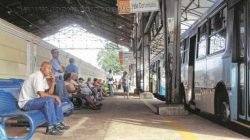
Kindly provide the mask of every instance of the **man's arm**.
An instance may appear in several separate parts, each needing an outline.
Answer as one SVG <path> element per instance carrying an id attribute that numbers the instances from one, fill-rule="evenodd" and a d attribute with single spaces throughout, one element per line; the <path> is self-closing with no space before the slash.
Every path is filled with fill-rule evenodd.
<path id="1" fill-rule="evenodd" d="M 65 85 L 67 90 L 69 93 L 73 93 L 77 92 L 77 90 L 73 84 L 69 84 L 71 85 Z"/>
<path id="2" fill-rule="evenodd" d="M 44 83 L 43 78 L 44 77 L 40 76 L 35 77 L 33 84 L 34 85 L 32 85 L 36 93 L 41 97 L 50 97 L 54 98 L 58 103 L 60 107 L 62 103 L 61 102 L 60 98 L 58 96 L 54 95 L 53 94 L 54 90 L 54 86 L 51 86 L 55 84 L 55 77 L 52 73 L 50 76 L 49 74 L 51 82 L 48 92 L 45 92 L 44 90 L 44 86 L 46 86 L 48 87 L 48 83 L 45 85 L 45 81 Z"/>
<path id="3" fill-rule="evenodd" d="M 79 70 L 77 66 L 75 66 L 76 70 L 76 73 L 79 74 Z"/>
<path id="4" fill-rule="evenodd" d="M 53 69 L 57 71 L 58 72 L 63 73 L 65 69 L 63 66 L 61 66 L 59 62 L 57 61 L 59 60 L 53 59 L 52 58 L 51 62 Z"/>
<path id="5" fill-rule="evenodd" d="M 38 93 L 40 96 L 41 97 L 51 97 L 54 98 L 58 103 L 60 107 L 62 103 L 61 102 L 60 98 L 58 96 L 49 94 L 49 93 L 42 91 L 38 91 Z"/>
<path id="6" fill-rule="evenodd" d="M 59 70 L 59 72 L 63 73 L 65 69 L 64 65 L 63 67 L 62 65 Z"/>
<path id="7" fill-rule="evenodd" d="M 53 95 L 54 94 L 56 82 L 55 81 L 55 77 L 53 73 L 51 73 L 48 85 L 49 85 L 48 94 Z M 47 80 L 47 82 L 48 82 L 48 81 Z"/>

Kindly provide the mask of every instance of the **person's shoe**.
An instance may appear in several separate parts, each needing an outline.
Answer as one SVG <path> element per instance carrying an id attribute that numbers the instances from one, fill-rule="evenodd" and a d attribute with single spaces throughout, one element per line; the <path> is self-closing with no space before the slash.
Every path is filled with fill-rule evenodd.
<path id="1" fill-rule="evenodd" d="M 70 126 L 66 126 L 65 124 L 61 123 L 57 125 L 54 127 L 58 130 L 67 130 L 71 127 Z"/>
<path id="2" fill-rule="evenodd" d="M 54 127 L 50 128 L 47 127 L 46 131 L 46 135 L 61 135 L 64 133 L 62 131 L 58 130 Z"/>

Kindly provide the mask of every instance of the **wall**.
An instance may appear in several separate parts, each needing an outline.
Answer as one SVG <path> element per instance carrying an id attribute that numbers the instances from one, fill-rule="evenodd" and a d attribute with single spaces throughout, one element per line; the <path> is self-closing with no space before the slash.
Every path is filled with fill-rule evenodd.
<path id="1" fill-rule="evenodd" d="M 0 78 L 24 78 L 34 71 L 39 70 L 39 67 L 42 61 L 50 61 L 51 57 L 50 50 L 56 47 L 42 40 L 38 37 L 19 28 L 1 19 L 0 20 Z M 75 59 L 75 63 L 79 68 L 79 75 L 85 79 L 89 77 L 94 78 L 100 78 L 105 79 L 105 72 L 96 68 L 90 64 L 75 57 L 70 54 L 63 51 L 59 49 L 59 58 L 62 64 L 66 67 L 68 64 L 68 59 L 72 57 Z"/>

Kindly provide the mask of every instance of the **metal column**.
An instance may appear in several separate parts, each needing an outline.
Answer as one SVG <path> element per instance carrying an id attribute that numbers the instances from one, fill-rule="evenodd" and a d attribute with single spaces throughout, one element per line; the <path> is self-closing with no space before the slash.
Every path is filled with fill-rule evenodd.
<path id="1" fill-rule="evenodd" d="M 136 57 L 135 55 L 136 59 L 136 64 L 135 68 L 136 66 L 135 70 L 136 76 L 135 75 L 136 81 L 136 86 L 137 90 L 139 90 L 138 87 L 139 87 L 138 82 L 138 54 L 137 47 L 138 43 L 137 30 L 138 26 L 137 28 L 138 24 L 136 22 L 135 25 L 135 42 L 134 46 L 135 44 L 134 48 L 133 52 L 134 50 Z"/>
<path id="2" fill-rule="evenodd" d="M 165 79 L 166 77 L 165 82 L 165 86 L 167 90 L 166 91 L 166 103 L 171 103 L 171 84 L 169 70 L 170 72 L 169 68 L 170 64 L 169 63 L 169 58 L 168 60 L 169 56 L 168 43 L 168 31 L 167 20 L 167 16 L 166 11 L 167 13 L 166 6 L 167 8 L 167 3 L 166 1 L 168 0 L 162 0 L 162 12 L 163 28 L 163 32 L 165 33 L 163 33 L 165 49 Z"/>

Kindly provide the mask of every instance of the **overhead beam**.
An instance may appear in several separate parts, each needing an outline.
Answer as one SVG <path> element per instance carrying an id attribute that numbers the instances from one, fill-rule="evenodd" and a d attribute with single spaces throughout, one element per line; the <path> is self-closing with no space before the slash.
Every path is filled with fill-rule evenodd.
<path id="1" fill-rule="evenodd" d="M 107 20 L 101 16 L 95 16 L 97 15 L 91 17 L 93 18 L 91 20 L 95 22 L 93 24 L 99 23 L 104 24 L 107 26 L 109 26 L 109 27 L 114 29 L 115 30 L 116 30 L 121 33 L 123 33 L 130 36 L 130 35 L 132 32 L 132 30 L 126 30 L 127 28 L 125 26 L 120 29 L 116 26 L 114 26 L 114 23 Z M 87 16 L 83 17 L 86 19 L 87 18 L 88 20 L 88 17 Z M 124 28 L 126 29 L 123 29 Z"/>
<path id="2" fill-rule="evenodd" d="M 184 9 L 181 13 L 181 16 L 185 11 L 186 13 L 186 11 L 192 4 L 195 0 L 191 0 L 189 3 Z"/>
<path id="3" fill-rule="evenodd" d="M 124 34 L 120 33 L 115 30 L 114 30 L 111 28 L 103 24 L 95 23 L 97 24 L 93 27 L 92 28 L 98 28 L 105 31 L 109 32 L 121 38 L 130 39 L 132 38 L 124 35 L 126 34 Z M 89 26 L 91 27 L 91 25 Z"/>
<path id="4" fill-rule="evenodd" d="M 150 16 L 147 23 L 146 24 L 144 31 L 144 33 L 148 33 L 154 20 L 155 20 L 156 14 L 157 16 L 158 11 L 154 12 L 151 12 Z"/>

